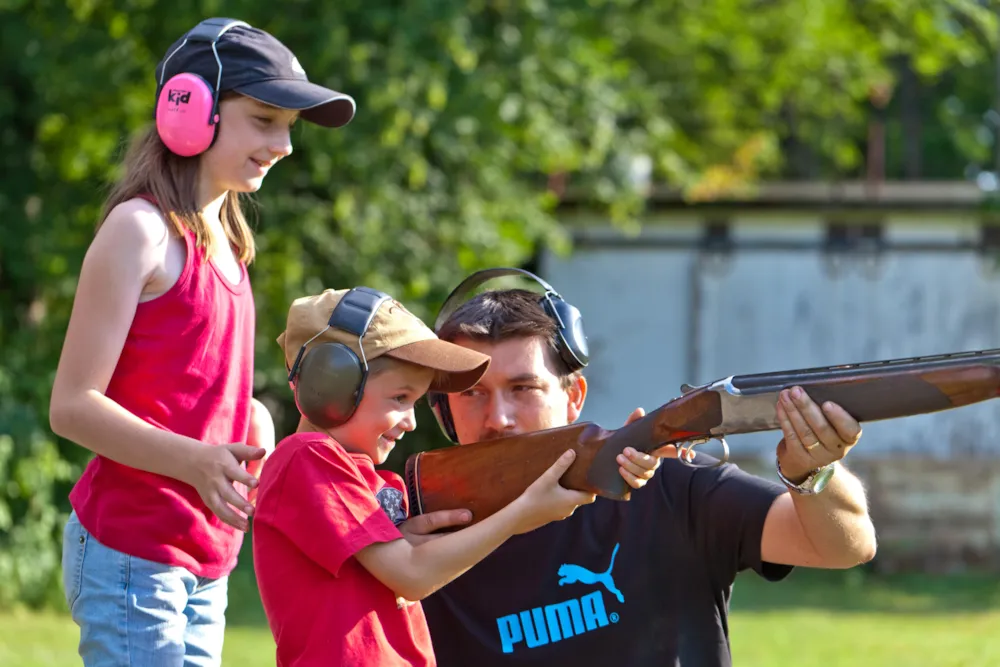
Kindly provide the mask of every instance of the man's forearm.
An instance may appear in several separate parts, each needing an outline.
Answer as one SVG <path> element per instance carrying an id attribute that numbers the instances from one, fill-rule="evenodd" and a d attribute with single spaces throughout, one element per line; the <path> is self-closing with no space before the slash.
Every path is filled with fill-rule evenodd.
<path id="1" fill-rule="evenodd" d="M 876 541 L 875 530 L 868 512 L 866 495 L 861 481 L 838 462 L 837 470 L 823 491 L 815 495 L 806 495 L 790 492 L 796 513 L 806 536 L 828 567 L 848 568 L 872 560 L 876 551 Z"/>

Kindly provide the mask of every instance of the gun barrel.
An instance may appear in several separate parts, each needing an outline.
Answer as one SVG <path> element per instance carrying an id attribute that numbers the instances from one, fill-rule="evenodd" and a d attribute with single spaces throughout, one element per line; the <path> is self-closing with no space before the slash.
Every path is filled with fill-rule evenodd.
<path id="1" fill-rule="evenodd" d="M 903 358 L 879 361 L 809 368 L 795 370 L 733 376 L 729 378 L 733 387 L 745 395 L 756 393 L 778 392 L 784 388 L 805 383 L 841 380 L 859 380 L 882 377 L 888 374 L 923 373 L 939 370 L 950 370 L 974 366 L 1000 366 L 1000 348 L 986 350 Z"/>
<path id="2" fill-rule="evenodd" d="M 780 429 L 775 410 L 781 390 L 800 385 L 816 403 L 835 402 L 860 422 L 896 418 L 948 409 L 997 397 L 1000 388 L 1000 349 L 961 353 L 731 377 L 699 387 L 682 387 L 683 395 L 626 426 L 611 431 L 587 422 L 485 442 L 413 454 L 407 461 L 405 474 L 411 511 L 417 514 L 443 509 L 464 508 L 472 510 L 474 523 L 512 502 L 569 447 L 577 451 L 577 458 L 561 480 L 565 487 L 591 492 L 609 498 L 628 500 L 631 490 L 619 474 L 616 457 L 627 445 L 648 453 L 666 444 L 744 433 Z"/>
<path id="3" fill-rule="evenodd" d="M 733 376 L 711 384 L 705 388 L 719 393 L 722 407 L 723 422 L 712 432 L 715 436 L 778 429 L 779 425 L 774 411 L 781 390 L 800 385 L 817 404 L 829 401 L 839 405 L 860 422 L 904 417 L 950 409 L 996 397 L 1000 388 L 1000 350 L 980 351 L 940 355 L 751 375 Z"/>

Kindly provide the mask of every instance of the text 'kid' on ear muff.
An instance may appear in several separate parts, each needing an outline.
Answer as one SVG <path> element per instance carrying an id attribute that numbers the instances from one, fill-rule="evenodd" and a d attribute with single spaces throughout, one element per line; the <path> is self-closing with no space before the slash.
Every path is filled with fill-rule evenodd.
<path id="1" fill-rule="evenodd" d="M 158 84 L 154 117 L 158 134 L 164 144 L 171 152 L 184 157 L 195 156 L 207 150 L 215 140 L 219 121 L 218 108 L 222 69 L 216 45 L 221 36 L 230 29 L 237 26 L 251 27 L 246 22 L 225 18 L 212 18 L 201 22 L 186 34 L 181 44 L 167 56 L 163 63 Z M 164 82 L 168 61 L 190 42 L 201 41 L 210 43 L 217 66 L 217 75 L 214 87 L 196 73 L 180 72 Z"/>
<path id="2" fill-rule="evenodd" d="M 387 294 L 367 287 L 356 287 L 345 294 L 334 309 L 326 327 L 302 345 L 289 372 L 288 378 L 293 387 L 296 406 L 311 424 L 324 429 L 334 428 L 348 421 L 361 401 L 368 375 L 368 364 L 364 354 L 362 340 L 381 305 L 392 298 Z M 306 352 L 306 346 L 330 328 L 336 328 L 357 336 L 361 357 L 343 343 L 324 342 Z"/>
<path id="3" fill-rule="evenodd" d="M 472 274 L 460 283 L 445 300 L 435 322 L 435 332 L 439 331 L 444 324 L 461 305 L 473 290 L 490 280 L 503 276 L 519 275 L 528 277 L 540 285 L 545 291 L 540 297 L 539 303 L 557 326 L 556 349 L 571 374 L 586 367 L 589 362 L 589 347 L 583 327 L 582 316 L 577 308 L 565 301 L 546 281 L 526 270 L 510 267 L 501 267 L 482 270 Z M 454 443 L 459 443 L 447 394 L 436 392 L 427 392 L 428 402 L 444 434 Z"/>

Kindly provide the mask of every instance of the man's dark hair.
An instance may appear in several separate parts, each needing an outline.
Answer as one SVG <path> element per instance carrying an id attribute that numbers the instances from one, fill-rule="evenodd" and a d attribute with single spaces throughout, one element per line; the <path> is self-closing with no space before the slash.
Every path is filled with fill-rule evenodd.
<path id="1" fill-rule="evenodd" d="M 563 389 L 569 389 L 577 376 L 581 375 L 581 371 L 571 372 L 558 353 L 558 326 L 540 303 L 541 294 L 521 289 L 509 289 L 483 292 L 461 305 L 441 327 L 438 333 L 439 338 L 453 343 L 460 337 L 493 343 L 497 343 L 512 339 L 538 337 L 544 341 L 549 358 L 553 361 Z"/>

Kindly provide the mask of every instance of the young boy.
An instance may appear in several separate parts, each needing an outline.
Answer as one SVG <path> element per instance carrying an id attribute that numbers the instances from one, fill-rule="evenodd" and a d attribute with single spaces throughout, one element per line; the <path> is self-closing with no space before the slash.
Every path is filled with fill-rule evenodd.
<path id="1" fill-rule="evenodd" d="M 574 458 L 569 451 L 510 505 L 480 523 L 452 533 L 410 542 L 397 526 L 407 518 L 407 493 L 400 476 L 374 467 L 384 462 L 398 439 L 415 428 L 414 403 L 429 389 L 456 393 L 473 387 L 486 371 L 490 357 L 438 339 L 431 329 L 392 298 L 371 300 L 372 291 L 363 289 L 325 292 L 296 300 L 290 309 L 285 332 L 279 337 L 300 409 L 329 424 L 323 429 L 303 417 L 297 432 L 281 441 L 262 472 L 255 515 L 253 543 L 254 565 L 262 601 L 277 647 L 277 664 L 281 667 L 324 665 L 435 665 L 435 659 L 420 601 L 474 565 L 511 536 L 569 516 L 577 506 L 594 501 L 595 496 L 562 488 L 557 482 Z M 316 367 L 342 353 L 340 362 L 353 356 L 330 342 L 348 347 L 367 372 L 354 387 L 329 387 L 330 382 L 351 382 L 349 373 Z M 315 396 L 352 396 L 359 385 L 361 398 L 331 422 L 331 410 L 316 410 Z M 332 322 L 345 315 L 353 325 Z M 295 374 L 309 362 L 312 370 Z M 342 300 L 345 307 L 333 315 Z"/>

